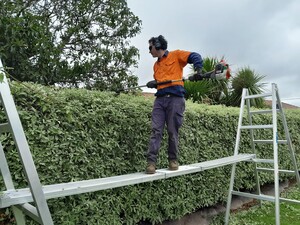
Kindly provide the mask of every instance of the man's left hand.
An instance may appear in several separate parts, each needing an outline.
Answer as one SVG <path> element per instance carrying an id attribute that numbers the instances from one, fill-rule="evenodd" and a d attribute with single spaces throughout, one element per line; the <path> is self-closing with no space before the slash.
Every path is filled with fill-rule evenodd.
<path id="1" fill-rule="evenodd" d="M 153 81 L 150 81 L 145 85 L 149 88 L 157 88 L 157 84 L 156 80 L 151 80 Z"/>

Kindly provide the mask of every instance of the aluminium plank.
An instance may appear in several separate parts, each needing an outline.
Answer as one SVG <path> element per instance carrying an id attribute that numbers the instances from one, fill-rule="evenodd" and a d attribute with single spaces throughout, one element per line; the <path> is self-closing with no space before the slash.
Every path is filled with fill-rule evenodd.
<path id="1" fill-rule="evenodd" d="M 140 172 L 129 174 L 110 177 L 87 180 L 56 184 L 46 185 L 42 187 L 46 199 L 62 197 L 79 194 L 98 191 L 108 189 L 137 184 L 140 183 L 149 182 L 192 173 L 200 172 L 204 170 L 219 167 L 255 158 L 255 154 L 240 154 L 242 155 L 237 155 L 209 161 L 187 165 L 180 166 L 178 170 L 174 171 L 171 171 L 167 169 L 158 169 L 155 174 L 145 174 L 144 172 Z M 0 208 L 8 207 L 14 205 L 27 203 L 33 201 L 33 199 L 29 188 L 22 188 L 24 189 L 10 190 L 4 191 L 0 196 Z"/>
<path id="2" fill-rule="evenodd" d="M 255 158 L 257 156 L 254 154 L 237 154 L 239 155 L 235 155 L 227 157 L 217 159 L 203 162 L 195 164 L 191 164 L 191 166 L 199 166 L 204 170 L 215 168 L 223 166 L 228 165 L 239 162 L 244 161 L 251 160 Z"/>

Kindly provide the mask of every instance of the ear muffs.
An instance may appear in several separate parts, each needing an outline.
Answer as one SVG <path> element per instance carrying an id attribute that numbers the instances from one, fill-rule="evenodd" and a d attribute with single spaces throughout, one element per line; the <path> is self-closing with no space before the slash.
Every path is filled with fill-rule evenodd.
<path id="1" fill-rule="evenodd" d="M 158 38 L 155 38 L 155 40 L 153 44 L 156 50 L 160 50 L 162 46 Z"/>

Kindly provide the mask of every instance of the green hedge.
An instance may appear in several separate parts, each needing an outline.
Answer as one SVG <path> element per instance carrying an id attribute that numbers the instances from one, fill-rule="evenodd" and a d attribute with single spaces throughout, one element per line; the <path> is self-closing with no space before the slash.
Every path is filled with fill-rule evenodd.
<path id="1" fill-rule="evenodd" d="M 146 164 L 144 153 L 146 152 L 151 129 L 150 124 L 153 99 L 141 96 L 125 95 L 116 96 L 112 93 L 97 92 L 80 89 L 64 89 L 50 88 L 26 83 L 22 85 L 13 82 L 11 88 L 42 184 L 50 184 L 106 177 L 144 171 Z M 226 200 L 230 177 L 231 165 L 206 171 L 200 173 L 108 190 L 62 198 L 48 200 L 49 205 L 55 224 L 99 224 L 103 225 L 136 224 L 140 221 L 147 220 L 155 223 L 170 219 L 177 219 L 202 207 L 209 206 Z M 229 156 L 233 154 L 239 112 L 239 108 L 232 108 L 221 106 L 209 106 L 187 102 L 184 125 L 180 131 L 180 165 L 189 164 Z M 5 149 L 10 168 L 17 188 L 26 187 L 27 184 L 10 134 L 1 135 L 1 142 Z M 252 189 L 255 185 L 254 181 L 253 164 L 249 163 L 239 163 L 235 185 L 237 189 Z M 299 110 L 291 110 L 286 112 L 289 127 L 297 156 L 299 155 L 299 127 L 300 123 Z M 160 153 L 158 168 L 167 168 L 166 141 L 167 135 L 165 134 Z M 281 166 L 287 169 L 291 168 L 287 147 L 280 147 Z M 251 152 L 250 135 L 243 133 L 240 152 Z M 260 157 L 270 157 L 272 150 L 272 146 L 262 144 L 259 150 Z M 254 123 L 263 124 L 271 120 L 270 115 L 263 115 L 255 118 Z M 261 179 L 262 184 L 274 181 L 272 174 L 262 174 Z M 256 133 L 257 139 L 271 138 L 272 132 L 261 134 Z M 0 187 L 5 191 L 4 182 L 0 180 Z M 1 111 L 0 120 L 5 121 L 3 113 Z"/>

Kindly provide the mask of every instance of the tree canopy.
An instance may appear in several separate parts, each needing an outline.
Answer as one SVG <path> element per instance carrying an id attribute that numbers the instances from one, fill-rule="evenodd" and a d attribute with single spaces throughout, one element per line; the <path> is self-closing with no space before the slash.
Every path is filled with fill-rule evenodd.
<path id="1" fill-rule="evenodd" d="M 141 31 L 141 21 L 128 8 L 126 0 L 28 0 L 24 1 L 0 0 L 0 56 L 5 67 L 12 69 L 8 72 L 20 81 L 29 81 L 46 85 L 60 84 L 65 86 L 78 87 L 83 84 L 88 89 L 113 90 L 137 85 L 137 77 L 131 73 L 130 68 L 137 66 L 137 60 L 139 56 L 138 49 L 130 45 L 130 39 Z"/>

